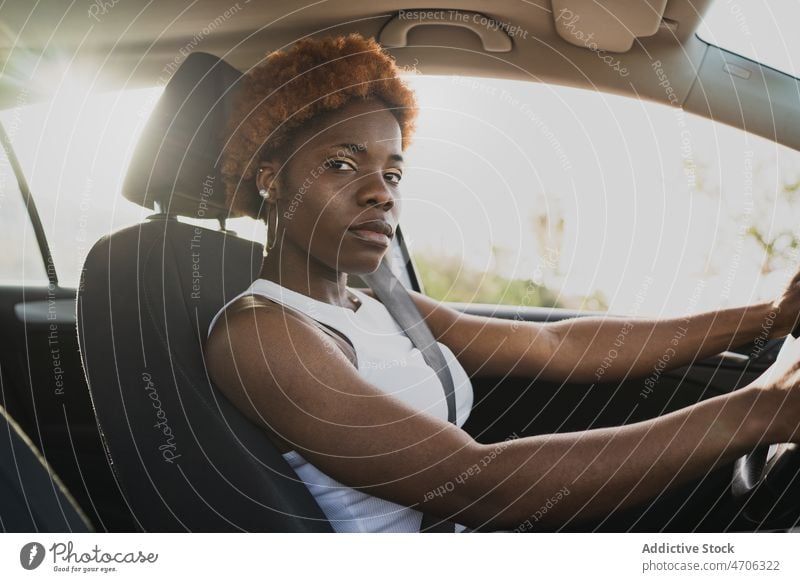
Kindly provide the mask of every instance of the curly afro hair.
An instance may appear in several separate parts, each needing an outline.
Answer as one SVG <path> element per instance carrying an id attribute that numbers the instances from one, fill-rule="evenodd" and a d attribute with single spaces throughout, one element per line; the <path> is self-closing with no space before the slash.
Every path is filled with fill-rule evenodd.
<path id="1" fill-rule="evenodd" d="M 301 39 L 287 50 L 269 53 L 264 62 L 247 73 L 242 80 L 229 123 L 229 140 L 223 153 L 222 173 L 225 181 L 226 202 L 231 217 L 244 215 L 264 219 L 262 201 L 256 190 L 254 178 L 260 161 L 276 153 L 288 142 L 295 131 L 319 114 L 341 108 L 353 100 L 376 98 L 382 100 L 397 119 L 401 130 L 403 151 L 410 144 L 418 108 L 413 92 L 399 77 L 399 69 L 391 56 L 386 53 L 374 39 L 355 34 L 345 36 Z"/>

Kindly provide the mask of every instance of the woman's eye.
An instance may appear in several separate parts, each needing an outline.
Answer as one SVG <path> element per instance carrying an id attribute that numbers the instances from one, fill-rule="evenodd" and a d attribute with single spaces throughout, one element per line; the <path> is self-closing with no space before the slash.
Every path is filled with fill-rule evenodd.
<path id="1" fill-rule="evenodd" d="M 397 184 L 402 180 L 402 174 L 398 172 L 389 172 L 383 175 L 385 176 L 385 177 L 390 183 Z"/>
<path id="2" fill-rule="evenodd" d="M 338 170 L 356 170 L 355 163 L 349 160 L 345 159 L 329 159 L 326 163 L 332 168 Z"/>

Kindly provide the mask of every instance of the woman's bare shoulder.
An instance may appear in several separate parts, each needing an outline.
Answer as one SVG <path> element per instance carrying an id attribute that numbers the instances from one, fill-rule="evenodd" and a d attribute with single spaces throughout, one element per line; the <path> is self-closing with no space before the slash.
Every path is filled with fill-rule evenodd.
<path id="1" fill-rule="evenodd" d="M 249 294 L 240 297 L 225 307 L 211 331 L 211 335 L 222 328 L 227 328 L 228 333 L 232 329 L 245 326 L 251 321 L 261 317 L 266 313 L 275 315 L 290 316 L 302 321 L 307 319 L 293 309 L 288 308 L 282 304 L 260 295 Z"/>

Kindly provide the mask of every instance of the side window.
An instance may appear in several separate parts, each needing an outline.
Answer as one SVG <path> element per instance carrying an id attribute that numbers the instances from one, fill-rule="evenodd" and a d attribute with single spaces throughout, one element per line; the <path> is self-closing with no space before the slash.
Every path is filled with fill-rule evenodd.
<path id="1" fill-rule="evenodd" d="M 36 284 L 47 285 L 48 279 L 43 260 L 30 219 L 17 183 L 15 175 L 4 150 L 0 147 L 0 246 L 3 250 L 0 254 L 0 284 L 8 285 L 23 284 Z"/>
<path id="2" fill-rule="evenodd" d="M 745 132 L 665 105 L 592 91 L 528 82 L 462 77 L 428 77 L 413 74 L 407 79 L 416 91 L 421 108 L 413 143 L 407 152 L 403 183 L 403 229 L 426 293 L 445 301 L 604 310 L 617 314 L 672 316 L 775 298 L 800 262 L 800 241 L 796 221 L 800 211 L 800 153 Z"/>
<path id="3" fill-rule="evenodd" d="M 162 88 L 139 89 L 113 93 L 90 94 L 85 86 L 64 81 L 51 102 L 20 102 L 16 108 L 0 112 L 0 120 L 8 129 L 15 151 L 29 184 L 50 248 L 59 285 L 76 288 L 85 257 L 98 238 L 126 226 L 138 223 L 151 212 L 126 200 L 120 193 L 127 166 L 137 140 L 160 93 Z M 11 238 L 17 246 L 5 246 L 4 249 L 21 249 L 23 223 L 28 229 L 28 221 L 9 217 L 4 207 L 2 221 L 16 221 L 0 235 Z M 24 243 L 26 273 L 32 261 L 26 255 L 38 253 L 34 236 L 28 235 Z M 6 191 L 4 205 L 12 198 Z M 1 260 L 11 260 L 6 251 Z M 14 183 L 7 179 L 5 189 Z"/>

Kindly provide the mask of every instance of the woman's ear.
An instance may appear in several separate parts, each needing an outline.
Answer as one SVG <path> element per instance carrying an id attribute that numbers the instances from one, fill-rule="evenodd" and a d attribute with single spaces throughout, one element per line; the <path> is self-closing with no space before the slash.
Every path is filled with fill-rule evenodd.
<path id="1" fill-rule="evenodd" d="M 278 198 L 278 186 L 276 177 L 278 164 L 272 161 L 262 161 L 259 165 L 256 176 L 256 185 L 260 193 L 265 192 L 268 199 L 274 201 Z"/>

